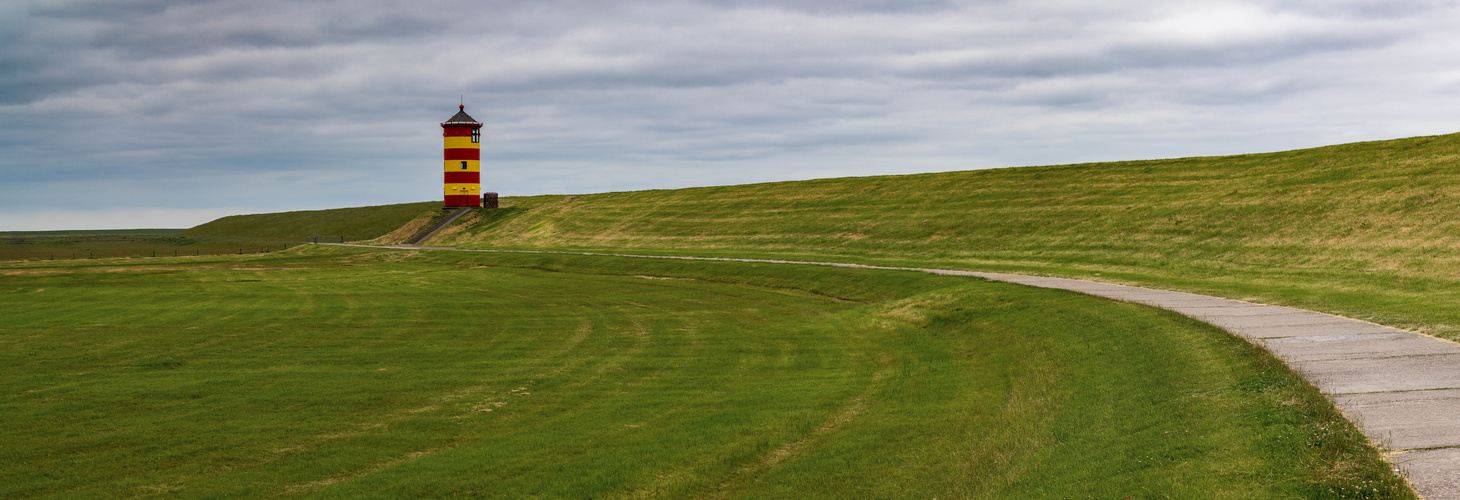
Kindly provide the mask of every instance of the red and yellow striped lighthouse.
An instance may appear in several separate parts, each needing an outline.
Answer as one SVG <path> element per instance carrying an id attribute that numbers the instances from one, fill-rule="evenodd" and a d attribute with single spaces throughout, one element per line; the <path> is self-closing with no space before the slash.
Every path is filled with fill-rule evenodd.
<path id="1" fill-rule="evenodd" d="M 459 112 L 442 124 L 444 143 L 444 207 L 481 207 L 480 188 L 480 129 L 483 125 L 464 112 L 464 105 L 459 105 Z"/>

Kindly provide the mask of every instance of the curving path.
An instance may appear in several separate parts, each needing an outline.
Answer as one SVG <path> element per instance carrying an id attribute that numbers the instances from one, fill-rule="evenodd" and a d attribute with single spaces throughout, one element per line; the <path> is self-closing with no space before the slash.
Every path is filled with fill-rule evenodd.
<path id="1" fill-rule="evenodd" d="M 1460 417 L 1460 344 L 1367 322 L 1299 309 L 1256 304 L 1201 295 L 1075 280 L 1004 274 L 927 270 L 934 273 L 976 276 L 992 280 L 1071 291 L 1163 308 L 1209 323 L 1266 348 L 1326 394 L 1366 435 L 1390 452 L 1389 459 L 1409 480 L 1417 493 L 1430 500 L 1460 499 Z"/>
<path id="2" fill-rule="evenodd" d="M 1213 325 L 1265 347 L 1325 393 L 1368 436 L 1387 450 L 1390 461 L 1408 478 L 1417 493 L 1430 500 L 1460 499 L 1460 368 L 1460 344 L 1453 342 L 1358 320 L 1292 308 L 1265 305 L 1201 295 L 1078 280 L 994 273 L 820 262 L 545 251 L 469 250 L 446 247 L 389 246 L 385 247 L 345 244 L 328 245 L 419 250 L 446 250 L 506 253 L 562 254 L 671 259 L 796 264 L 856 268 L 918 271 L 944 275 L 968 276 L 1038 287 L 1060 289 L 1167 309 Z"/>

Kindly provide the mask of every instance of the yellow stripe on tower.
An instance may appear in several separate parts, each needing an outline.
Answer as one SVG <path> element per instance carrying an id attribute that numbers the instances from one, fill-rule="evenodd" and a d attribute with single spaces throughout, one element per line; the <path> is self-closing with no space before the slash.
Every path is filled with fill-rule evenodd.
<path id="1" fill-rule="evenodd" d="M 453 172 L 480 172 L 480 162 L 476 160 L 448 160 L 444 162 L 444 171 Z M 466 169 L 461 168 L 461 163 L 464 161 L 468 164 Z"/>
<path id="2" fill-rule="evenodd" d="M 449 183 L 444 185 L 444 195 L 465 195 L 480 196 L 480 185 L 473 183 Z"/>
<path id="3" fill-rule="evenodd" d="M 471 142 L 470 137 L 444 137 L 444 149 L 480 149 L 480 144 Z"/>

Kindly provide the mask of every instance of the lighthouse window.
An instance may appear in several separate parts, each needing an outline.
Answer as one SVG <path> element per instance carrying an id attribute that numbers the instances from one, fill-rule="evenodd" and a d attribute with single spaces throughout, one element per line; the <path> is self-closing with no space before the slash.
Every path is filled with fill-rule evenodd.
<path id="1" fill-rule="evenodd" d="M 468 167 L 468 162 L 466 161 L 461 161 L 461 168 L 462 170 L 466 170 Z"/>
<path id="2" fill-rule="evenodd" d="M 471 142 L 474 143 L 480 143 L 480 129 L 472 129 Z"/>

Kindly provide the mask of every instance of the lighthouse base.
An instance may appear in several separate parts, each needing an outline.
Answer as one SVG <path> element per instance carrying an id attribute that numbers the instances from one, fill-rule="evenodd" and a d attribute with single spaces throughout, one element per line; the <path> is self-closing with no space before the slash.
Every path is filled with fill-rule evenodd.
<path id="1" fill-rule="evenodd" d="M 445 195 L 444 208 L 465 207 L 481 207 L 481 199 L 474 195 Z"/>

